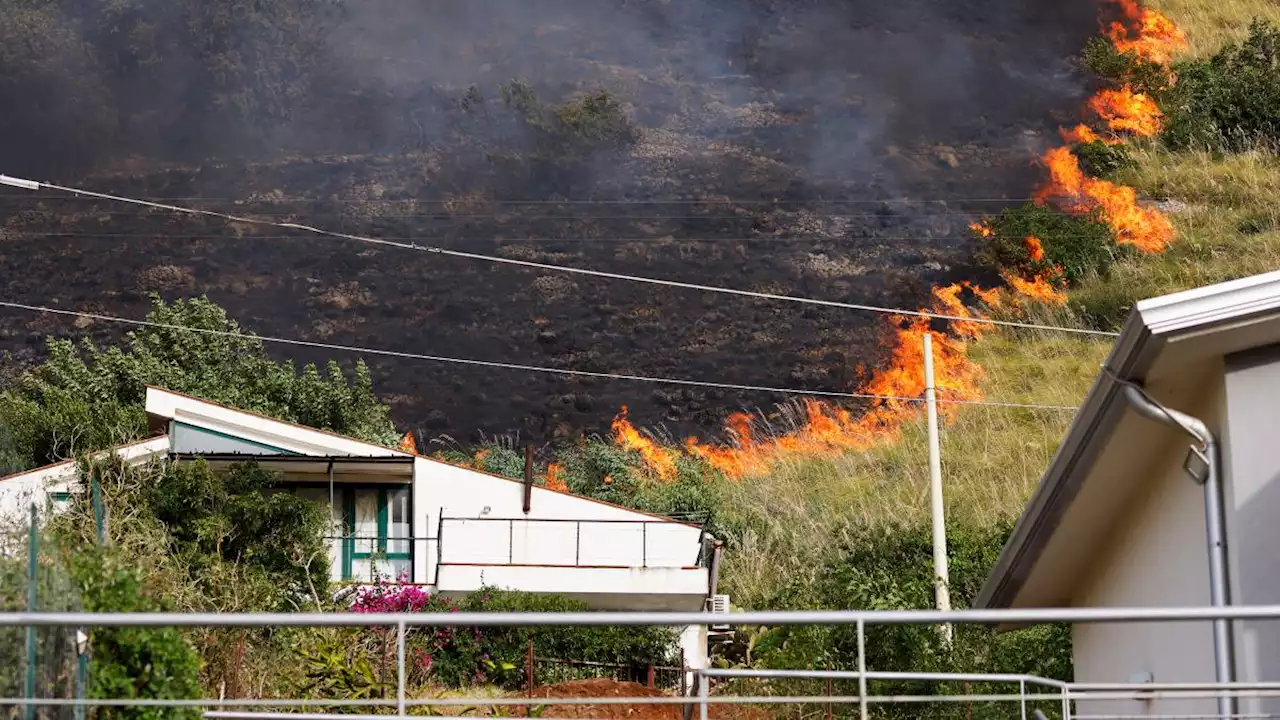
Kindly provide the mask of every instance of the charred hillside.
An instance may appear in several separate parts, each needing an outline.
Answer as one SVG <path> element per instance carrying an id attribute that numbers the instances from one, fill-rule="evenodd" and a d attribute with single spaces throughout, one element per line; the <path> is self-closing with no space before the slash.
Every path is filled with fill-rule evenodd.
<path id="1" fill-rule="evenodd" d="M 96 3 L 0 1 L 19 8 L 0 21 L 6 49 L 22 40 L 46 61 L 0 49 L 4 107 L 0 170 L 125 195 L 182 199 L 183 204 L 521 259 L 770 292 L 914 308 L 932 283 L 976 275 L 966 228 L 972 217 L 1026 197 L 1038 171 L 1032 160 L 1077 113 L 1088 90 L 1072 59 L 1098 25 L 1093 2 L 766 0 L 443 2 L 420 7 L 392 1 L 229 3 L 219 13 L 194 0 Z M 99 202 L 9 193 L 0 198 L 0 267 L 8 300 L 141 317 L 151 291 L 170 297 L 206 293 L 257 333 L 410 352 L 594 371 L 847 391 L 857 384 L 859 367 L 876 366 L 884 317 L 507 267 Z M 368 357 L 400 424 L 458 438 L 517 430 L 530 439 L 601 429 L 624 403 L 638 423 L 706 433 L 728 411 L 783 400 L 763 393 L 708 391 Z M 0 344 L 24 362 L 40 357 L 45 334 L 110 336 L 120 328 L 6 313 L 0 320 Z"/>

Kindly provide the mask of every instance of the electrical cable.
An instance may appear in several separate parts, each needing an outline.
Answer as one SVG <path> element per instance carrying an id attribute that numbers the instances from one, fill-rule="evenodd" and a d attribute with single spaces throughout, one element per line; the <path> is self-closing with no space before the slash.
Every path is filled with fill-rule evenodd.
<path id="1" fill-rule="evenodd" d="M 298 230 L 324 236 L 466 259 L 609 279 L 764 299 L 880 313 L 901 317 L 916 317 L 1037 330 L 1112 337 L 1117 333 L 1081 328 L 1075 328 L 899 309 L 745 290 L 565 266 L 483 254 L 363 236 L 323 229 L 301 224 L 272 221 L 209 210 L 189 208 L 17 178 L 0 174 L 0 184 L 30 190 L 43 188 L 186 214 L 220 218 L 228 221 Z"/>
<path id="2" fill-rule="evenodd" d="M 391 357 L 533 372 L 685 386 L 836 398 L 921 403 L 925 398 L 828 391 L 821 391 L 624 374 L 587 371 L 414 353 L 332 343 L 328 343 L 190 327 L 95 313 L 82 312 L 6 301 L 0 301 L 0 307 L 143 327 L 149 327 L 216 336 L 241 338 L 262 342 Z M 1069 406 L 939 398 L 936 402 L 957 405 L 974 405 L 1045 410 L 1076 411 L 1077 407 Z"/>

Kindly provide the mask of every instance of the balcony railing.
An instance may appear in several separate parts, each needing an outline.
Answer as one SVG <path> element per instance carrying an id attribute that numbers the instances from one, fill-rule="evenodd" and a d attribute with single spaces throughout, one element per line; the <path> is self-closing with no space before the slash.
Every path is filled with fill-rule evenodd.
<path id="1" fill-rule="evenodd" d="M 693 527 L 660 520 L 552 519 L 446 517 L 439 518 L 438 565 L 484 565 L 619 568 L 682 568 L 703 567 L 705 534 Z"/>

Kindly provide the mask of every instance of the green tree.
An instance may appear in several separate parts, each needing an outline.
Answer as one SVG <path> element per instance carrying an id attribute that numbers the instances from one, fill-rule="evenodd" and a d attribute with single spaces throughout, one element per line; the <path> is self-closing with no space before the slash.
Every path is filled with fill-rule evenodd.
<path id="1" fill-rule="evenodd" d="M 25 465 L 33 466 L 116 444 L 146 435 L 145 386 L 158 386 L 282 419 L 390 445 L 397 437 L 386 406 L 376 401 L 368 368 L 359 361 L 350 380 L 336 362 L 331 361 L 324 374 L 310 363 L 299 372 L 292 361 L 279 362 L 269 358 L 261 341 L 248 334 L 219 307 L 204 297 L 167 303 L 156 297 L 147 319 L 155 325 L 127 334 L 122 344 L 100 349 L 87 340 L 78 346 L 67 340 L 49 340 L 49 360 L 27 373 L 0 396 L 0 422 L 9 426 L 14 448 Z"/>
<path id="2" fill-rule="evenodd" d="M 161 475 L 138 488 L 137 509 L 148 511 L 167 528 L 173 540 L 173 548 L 193 578 L 198 580 L 214 562 L 230 562 L 261 572 L 283 598 L 299 595 L 325 594 L 329 575 L 329 556 L 323 537 L 328 518 L 319 506 L 290 492 L 272 492 L 281 478 L 251 463 L 236 464 L 225 472 L 216 472 L 203 461 L 168 464 Z"/>
<path id="3" fill-rule="evenodd" d="M 850 528 L 841 547 L 832 555 L 818 581 L 797 583 L 781 590 L 768 606 L 781 608 L 894 610 L 931 608 L 934 604 L 931 532 L 928 526 L 864 525 Z M 966 624 L 955 626 L 953 645 L 946 648 L 936 627 L 916 625 L 885 625 L 866 628 L 866 668 L 877 671 L 1021 673 L 1062 680 L 1072 678 L 1071 647 L 1068 628 L 1057 624 L 1002 634 L 990 628 Z M 768 668 L 856 669 L 858 641 L 855 627 L 805 627 L 771 628 L 753 641 L 753 662 Z M 1007 522 L 985 527 L 948 526 L 951 601 L 955 608 L 970 607 L 1012 528 Z M 904 681 L 876 685 L 877 694 L 941 694 L 965 692 L 958 684 Z M 1008 707 L 975 708 L 974 717 L 1005 717 Z M 932 712 L 931 717 L 965 717 L 966 708 L 957 706 Z M 918 717 L 915 708 L 905 709 L 887 709 L 881 716 Z"/>
<path id="4" fill-rule="evenodd" d="M 91 657 L 88 696 L 94 699 L 195 699 L 201 696 L 198 679 L 199 657 L 178 629 L 142 627 L 98 627 L 90 631 Z M 171 610 L 164 602 L 150 595 L 128 563 L 110 548 L 80 547 L 68 551 L 66 558 L 71 576 L 80 590 L 85 612 L 147 612 Z M 201 716 L 197 707 L 100 707 L 95 710 L 98 720 L 193 720 Z"/>

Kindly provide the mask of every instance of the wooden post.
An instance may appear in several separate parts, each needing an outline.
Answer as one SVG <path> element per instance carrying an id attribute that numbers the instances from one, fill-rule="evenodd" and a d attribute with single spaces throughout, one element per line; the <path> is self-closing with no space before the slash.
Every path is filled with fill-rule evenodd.
<path id="1" fill-rule="evenodd" d="M 533 483 L 533 445 L 526 445 L 524 457 L 524 478 L 523 513 L 528 514 L 531 509 L 531 499 Z"/>
<path id="2" fill-rule="evenodd" d="M 655 671 L 655 666 L 649 663 L 647 670 L 647 687 L 654 688 L 656 684 Z"/>
<path id="3" fill-rule="evenodd" d="M 535 672 L 534 643 L 532 637 L 528 641 L 526 659 L 526 680 L 528 697 L 532 698 L 533 696 L 535 681 Z"/>
<path id="4" fill-rule="evenodd" d="M 833 720 L 833 704 L 831 699 L 833 695 L 833 686 L 832 679 L 828 677 L 826 684 L 826 694 L 828 698 L 827 707 L 827 720 Z"/>

